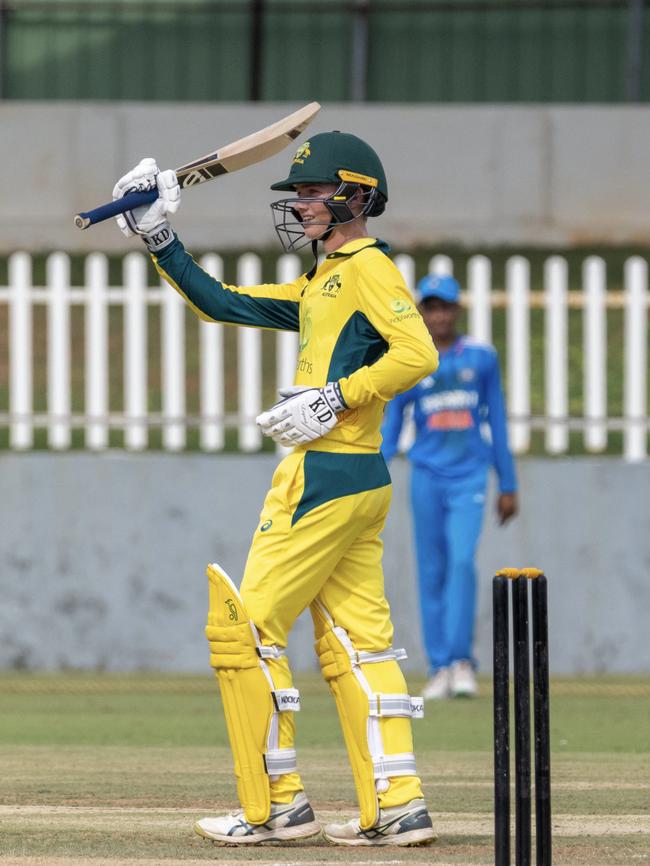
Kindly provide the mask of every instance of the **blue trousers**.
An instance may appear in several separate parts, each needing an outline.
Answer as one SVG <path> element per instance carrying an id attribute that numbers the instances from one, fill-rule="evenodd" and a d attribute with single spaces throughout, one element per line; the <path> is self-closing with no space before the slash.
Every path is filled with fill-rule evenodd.
<path id="1" fill-rule="evenodd" d="M 475 556 L 482 524 L 486 495 L 487 469 L 456 479 L 443 479 L 422 466 L 413 466 L 411 477 L 411 498 L 414 523 L 422 629 L 425 647 L 431 673 L 456 661 L 473 661 L 472 651 L 474 634 L 477 590 L 476 583 Z"/>

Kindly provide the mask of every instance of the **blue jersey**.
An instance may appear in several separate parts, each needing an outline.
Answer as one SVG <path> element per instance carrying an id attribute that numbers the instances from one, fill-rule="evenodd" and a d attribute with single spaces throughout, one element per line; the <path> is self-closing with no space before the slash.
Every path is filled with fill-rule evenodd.
<path id="1" fill-rule="evenodd" d="M 441 355 L 438 369 L 415 386 L 399 395 L 388 404 L 382 429 L 383 437 L 382 453 L 388 462 L 396 453 L 406 408 L 412 404 L 415 427 L 415 440 L 407 455 L 414 465 L 426 467 L 444 478 L 464 477 L 492 465 L 498 474 L 500 493 L 514 492 L 517 487 L 513 458 L 508 446 L 506 419 L 497 353 L 492 347 L 465 337 L 458 337 L 450 348 Z"/>

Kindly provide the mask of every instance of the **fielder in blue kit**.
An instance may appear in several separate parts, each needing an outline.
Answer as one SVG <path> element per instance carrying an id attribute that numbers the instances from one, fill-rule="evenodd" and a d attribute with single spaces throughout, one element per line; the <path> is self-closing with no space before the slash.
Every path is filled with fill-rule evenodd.
<path id="1" fill-rule="evenodd" d="M 441 357 L 437 371 L 395 398 L 388 404 L 382 429 L 384 458 L 389 462 L 397 451 L 406 408 L 412 405 L 416 439 L 407 454 L 412 465 L 411 489 L 423 635 L 431 675 L 423 694 L 428 699 L 476 695 L 477 688 L 472 650 L 476 610 L 476 575 L 474 561 L 483 519 L 488 473 L 492 465 L 497 472 L 499 487 L 497 510 L 502 526 L 518 511 L 516 474 L 513 459 L 508 446 L 506 416 L 497 355 L 493 347 L 457 334 L 456 323 L 460 310 L 460 286 L 452 276 L 428 275 L 418 283 L 419 308 Z"/>

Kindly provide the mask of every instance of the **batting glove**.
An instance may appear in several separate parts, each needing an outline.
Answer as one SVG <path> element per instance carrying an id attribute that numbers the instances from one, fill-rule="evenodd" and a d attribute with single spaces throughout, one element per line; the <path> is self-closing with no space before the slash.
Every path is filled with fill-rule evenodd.
<path id="1" fill-rule="evenodd" d="M 157 188 L 159 196 L 153 203 L 141 206 L 117 216 L 116 220 L 120 229 L 127 238 L 140 234 L 151 251 L 158 251 L 169 244 L 173 239 L 173 234 L 166 215 L 176 213 L 180 205 L 181 190 L 174 170 L 160 172 L 153 158 L 145 158 L 133 169 L 117 181 L 113 191 L 113 200 L 118 199 L 131 192 L 145 192 Z"/>
<path id="2" fill-rule="evenodd" d="M 280 395 L 284 398 L 265 412 L 258 416 L 256 420 L 264 435 L 269 436 L 277 444 L 289 447 L 309 442 L 323 436 L 336 426 L 338 422 L 337 414 L 348 408 L 342 396 L 338 382 L 332 382 L 321 388 L 307 388 L 296 386 L 280 390 Z"/>

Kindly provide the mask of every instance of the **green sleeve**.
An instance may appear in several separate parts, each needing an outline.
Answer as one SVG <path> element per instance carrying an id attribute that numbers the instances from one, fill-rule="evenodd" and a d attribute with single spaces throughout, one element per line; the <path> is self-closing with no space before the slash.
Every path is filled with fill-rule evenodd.
<path id="1" fill-rule="evenodd" d="M 157 255 L 151 257 L 158 272 L 179 293 L 203 320 L 262 328 L 295 331 L 299 331 L 299 307 L 301 294 L 307 282 L 306 276 L 302 276 L 292 283 L 284 284 L 271 284 L 248 287 L 229 286 L 218 281 L 203 270 L 186 251 L 177 237 Z"/>

